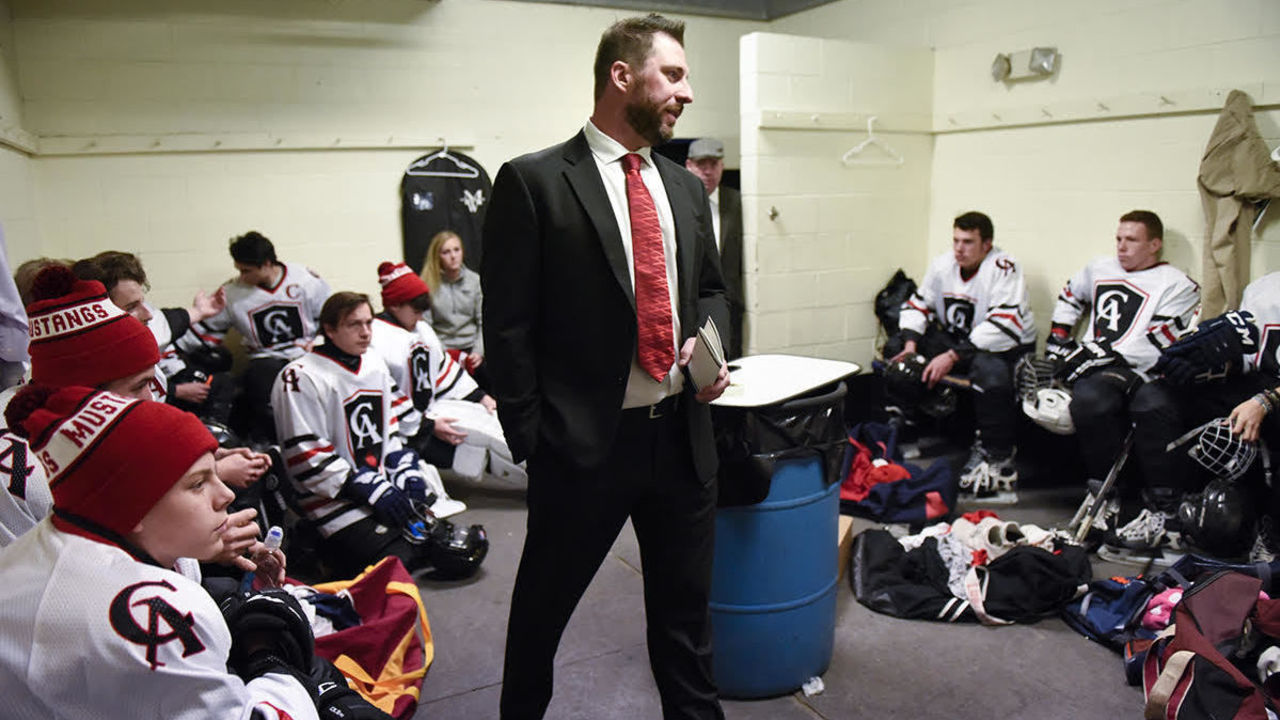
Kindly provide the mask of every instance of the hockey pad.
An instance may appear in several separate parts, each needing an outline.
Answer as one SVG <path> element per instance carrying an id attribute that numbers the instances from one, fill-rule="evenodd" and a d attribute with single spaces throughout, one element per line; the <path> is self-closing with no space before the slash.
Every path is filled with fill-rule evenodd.
<path id="1" fill-rule="evenodd" d="M 1171 383 L 1181 385 L 1207 382 L 1238 373 L 1243 367 L 1242 356 L 1257 353 L 1259 345 L 1259 332 L 1249 311 L 1232 311 L 1202 322 L 1195 331 L 1186 335 L 1164 350 L 1153 367 L 1153 373 L 1163 375 Z"/>
<path id="2" fill-rule="evenodd" d="M 328 660 L 317 657 L 314 663 L 315 667 L 312 673 L 311 678 L 316 687 L 316 704 L 317 714 L 320 720 L 391 720 L 391 716 L 376 708 L 351 688 L 345 676 Z"/>
<path id="3" fill-rule="evenodd" d="M 1109 346 L 1104 343 L 1093 341 L 1087 341 L 1078 345 L 1075 350 L 1065 357 L 1057 369 L 1057 377 L 1070 384 L 1092 371 L 1120 361 L 1120 357 Z"/>
<path id="4" fill-rule="evenodd" d="M 276 671 L 306 675 L 310 674 L 314 657 L 314 639 L 309 621 L 296 599 L 283 589 L 270 589 L 246 595 L 237 594 L 224 600 L 221 609 L 233 639 L 228 666 L 246 682 L 263 674 Z"/>
<path id="5" fill-rule="evenodd" d="M 413 518 L 414 514 L 411 500 L 406 493 L 400 490 L 381 473 L 371 469 L 363 469 L 353 473 L 348 479 L 342 490 L 350 497 L 371 506 L 378 519 L 389 527 L 400 529 L 406 526 Z"/>

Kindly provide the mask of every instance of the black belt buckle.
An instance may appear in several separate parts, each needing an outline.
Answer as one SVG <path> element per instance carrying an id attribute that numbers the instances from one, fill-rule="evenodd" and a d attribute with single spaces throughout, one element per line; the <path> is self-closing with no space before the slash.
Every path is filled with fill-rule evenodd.
<path id="1" fill-rule="evenodd" d="M 678 409 L 678 395 L 672 395 L 648 407 L 648 419 L 659 419 L 672 414 Z"/>

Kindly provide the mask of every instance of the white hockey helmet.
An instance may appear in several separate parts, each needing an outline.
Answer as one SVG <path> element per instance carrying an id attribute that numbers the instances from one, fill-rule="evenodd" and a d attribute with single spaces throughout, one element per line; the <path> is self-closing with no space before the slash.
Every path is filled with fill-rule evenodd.
<path id="1" fill-rule="evenodd" d="M 1069 391 L 1059 388 L 1044 388 L 1035 392 L 1034 396 L 1023 399 L 1022 405 L 1024 413 L 1037 424 L 1053 433 L 1060 435 L 1074 435 L 1075 429 L 1069 410 L 1071 395 Z"/>
<path id="2" fill-rule="evenodd" d="M 1054 377 L 1054 364 L 1050 361 L 1034 357 L 1029 353 L 1020 358 L 1015 367 L 1015 382 L 1024 413 L 1032 420 L 1045 429 L 1060 435 L 1069 435 L 1076 432 L 1069 410 L 1072 395 Z"/>

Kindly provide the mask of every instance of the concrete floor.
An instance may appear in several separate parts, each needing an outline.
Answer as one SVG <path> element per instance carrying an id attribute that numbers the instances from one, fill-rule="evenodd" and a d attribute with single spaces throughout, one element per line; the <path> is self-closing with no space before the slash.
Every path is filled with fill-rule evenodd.
<path id="1" fill-rule="evenodd" d="M 846 582 L 839 586 L 833 658 L 822 693 L 808 698 L 799 692 L 765 700 L 723 702 L 729 720 L 796 720 L 862 718 L 1032 718 L 1036 720 L 1141 717 L 1143 704 L 1141 689 L 1125 686 L 1120 657 L 1076 634 L 1055 618 L 1028 625 L 997 628 L 901 620 L 873 613 L 856 602 Z M 497 717 L 505 630 L 511 589 L 523 541 L 525 516 L 522 494 L 453 490 L 471 509 L 457 520 L 484 524 L 492 541 L 488 557 L 477 576 L 460 583 L 420 582 L 434 637 L 436 657 L 424 683 L 417 718 L 480 720 Z M 661 718 L 661 712 L 646 653 L 638 549 L 629 525 L 619 538 L 572 619 L 558 653 L 555 695 L 546 717 L 554 719 Z M 1079 502 L 1079 492 L 1068 489 L 1023 490 L 1020 504 L 1000 512 L 1003 518 L 1048 526 L 1065 523 Z M 1095 562 L 1095 577 L 1136 573 L 1135 569 Z M 854 533 L 871 525 L 858 519 Z"/>

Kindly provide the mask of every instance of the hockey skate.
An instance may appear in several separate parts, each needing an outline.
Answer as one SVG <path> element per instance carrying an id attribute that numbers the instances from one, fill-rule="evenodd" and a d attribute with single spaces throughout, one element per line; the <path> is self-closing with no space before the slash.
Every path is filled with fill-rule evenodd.
<path id="1" fill-rule="evenodd" d="M 1018 477 L 1015 461 L 1015 454 L 1011 451 L 1007 457 L 995 457 L 986 449 L 978 438 L 974 444 L 969 457 L 962 469 L 959 481 L 960 499 L 975 503 L 1004 505 L 1017 503 L 1017 483 Z"/>
<path id="2" fill-rule="evenodd" d="M 1257 522 L 1256 535 L 1249 553 L 1249 562 L 1254 563 L 1274 563 L 1280 556 L 1280 534 L 1269 516 L 1264 516 Z"/>
<path id="3" fill-rule="evenodd" d="M 1155 567 L 1168 567 L 1184 554 L 1184 546 L 1179 529 L 1177 515 L 1147 506 L 1132 520 L 1108 534 L 1098 553 L 1099 557 L 1114 562 L 1144 566 L 1149 563 Z"/>
<path id="4" fill-rule="evenodd" d="M 1120 502 L 1113 492 L 1109 492 L 1102 502 L 1098 503 L 1097 498 L 1102 491 L 1104 483 L 1098 480 L 1089 480 L 1087 484 L 1087 494 L 1068 525 L 1067 530 L 1072 538 L 1081 538 L 1079 543 L 1091 551 L 1096 550 L 1104 540 L 1107 534 L 1111 530 L 1120 511 Z M 1088 528 L 1083 534 L 1079 532 L 1082 524 L 1086 522 L 1090 511 L 1094 509 L 1095 503 L 1099 504 Z"/>

